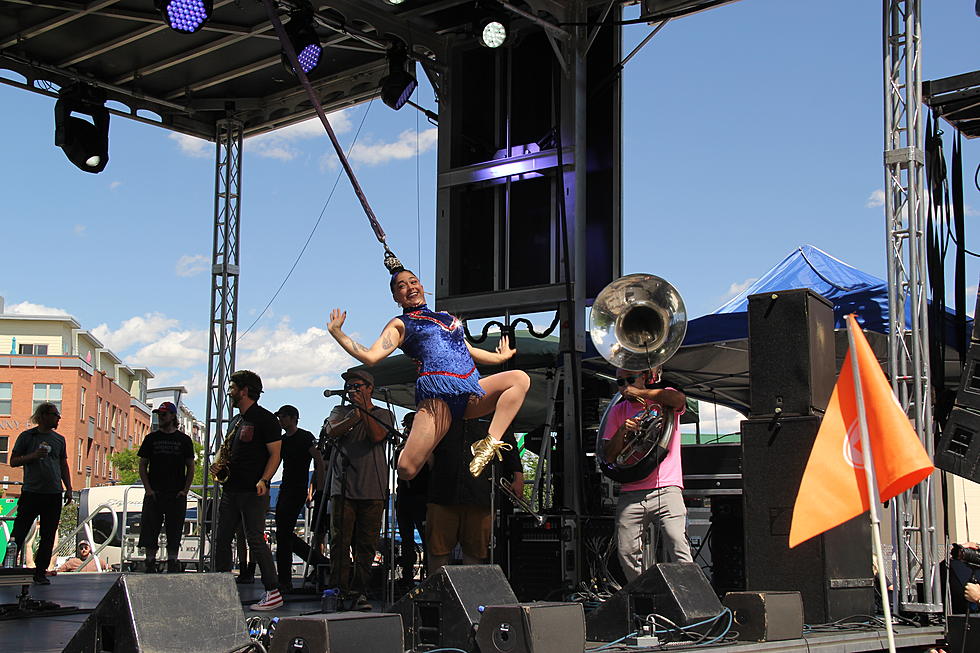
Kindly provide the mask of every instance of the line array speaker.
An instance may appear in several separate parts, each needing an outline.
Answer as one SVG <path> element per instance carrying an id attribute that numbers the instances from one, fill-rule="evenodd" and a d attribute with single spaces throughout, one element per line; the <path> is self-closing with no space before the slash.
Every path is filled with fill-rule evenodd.
<path id="1" fill-rule="evenodd" d="M 442 567 L 392 606 L 390 611 L 401 615 L 406 647 L 415 650 L 427 650 L 433 648 L 456 648 L 476 653 L 475 628 L 481 621 L 481 609 L 488 605 L 518 604 L 518 601 L 500 567 L 496 565 L 462 565 Z"/>
<path id="2" fill-rule="evenodd" d="M 123 575 L 117 580 L 66 646 L 62 653 L 101 653 L 107 651 L 123 651 L 135 653 L 210 653 L 239 649 L 250 643 L 245 627 L 245 619 L 236 585 L 230 573 L 215 574 Z"/>
<path id="3" fill-rule="evenodd" d="M 722 606 L 704 575 L 695 563 L 664 563 L 652 566 L 599 606 L 586 620 L 587 636 L 590 641 L 614 641 L 635 631 L 635 619 L 654 614 L 665 617 L 678 626 L 685 627 L 712 619 L 722 611 Z M 714 624 L 706 624 L 701 631 L 709 630 Z M 657 623 L 658 628 L 664 628 L 663 623 Z"/>
<path id="4" fill-rule="evenodd" d="M 867 518 L 861 515 L 790 550 L 788 543 L 793 508 L 804 470 L 820 425 L 820 418 L 815 416 L 766 420 L 747 420 L 742 422 L 746 590 L 800 590 L 807 624 L 824 623 L 855 614 L 871 614 L 874 606 L 870 526 Z"/>
<path id="5" fill-rule="evenodd" d="M 287 617 L 278 621 L 268 653 L 366 653 L 404 653 L 402 620 L 400 615 L 383 613 L 371 614 L 346 612 L 342 613 Z"/>
<path id="6" fill-rule="evenodd" d="M 831 396 L 835 380 L 834 312 L 832 303 L 808 288 L 752 295 L 748 297 L 749 335 L 750 418 L 776 415 L 797 416 L 823 414 Z"/>

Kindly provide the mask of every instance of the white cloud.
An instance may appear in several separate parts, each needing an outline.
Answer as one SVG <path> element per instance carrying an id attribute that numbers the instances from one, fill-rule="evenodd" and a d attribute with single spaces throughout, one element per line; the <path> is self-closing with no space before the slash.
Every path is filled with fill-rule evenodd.
<path id="1" fill-rule="evenodd" d="M 208 266 L 209 258 L 204 255 L 198 254 L 196 255 L 184 255 L 179 258 L 175 265 L 175 273 L 181 277 L 191 277 L 208 270 Z"/>
<path id="2" fill-rule="evenodd" d="M 27 315 L 66 316 L 70 315 L 67 310 L 33 303 L 26 301 L 6 306 L 4 310 L 5 314 L 14 314 Z"/>
<path id="3" fill-rule="evenodd" d="M 87 229 L 86 225 L 79 224 L 75 224 L 73 228 L 73 233 L 79 237 L 84 236 Z"/>
<path id="4" fill-rule="evenodd" d="M 964 210 L 965 216 L 973 217 L 980 216 L 980 211 L 969 205 L 965 205 Z"/>
<path id="5" fill-rule="evenodd" d="M 109 186 L 110 190 L 114 190 L 123 185 L 123 182 L 119 181 L 112 181 Z"/>
<path id="6" fill-rule="evenodd" d="M 208 353 L 208 332 L 204 330 L 176 330 L 168 332 L 143 347 L 130 357 L 139 364 L 151 367 L 170 367 L 184 369 L 207 362 Z"/>
<path id="7" fill-rule="evenodd" d="M 147 313 L 142 316 L 136 316 L 125 320 L 119 328 L 115 330 L 110 329 L 107 324 L 103 323 L 92 329 L 92 333 L 109 348 L 117 352 L 121 352 L 136 344 L 150 343 L 160 338 L 163 334 L 179 325 L 179 320 L 168 318 L 163 313 Z"/>
<path id="8" fill-rule="evenodd" d="M 354 146 L 349 157 L 353 161 L 369 165 L 378 165 L 393 160 L 400 160 L 412 158 L 418 153 L 426 152 L 437 146 L 438 130 L 433 127 L 418 133 L 418 139 L 414 130 L 404 130 L 394 142 L 359 143 Z"/>
<path id="9" fill-rule="evenodd" d="M 698 401 L 699 418 L 702 435 L 706 433 L 727 434 L 740 432 L 740 422 L 746 418 L 736 411 L 727 407 L 713 404 L 706 402 Z"/>
<path id="10" fill-rule="evenodd" d="M 237 369 L 252 369 L 261 376 L 265 388 L 273 389 L 282 388 L 325 387 L 349 366 L 350 358 L 336 343 L 325 329 L 310 327 L 301 332 L 293 331 L 287 318 L 283 318 L 274 329 L 260 329 L 249 333 L 238 342 Z"/>
<path id="11" fill-rule="evenodd" d="M 212 156 L 212 144 L 206 140 L 180 133 L 172 132 L 167 136 L 172 140 L 176 141 L 182 153 L 191 157 L 202 158 Z"/>
<path id="12" fill-rule="evenodd" d="M 731 283 L 725 296 L 726 301 L 738 295 L 747 289 L 752 284 L 757 281 L 757 278 L 748 278 L 741 282 Z"/>
<path id="13" fill-rule="evenodd" d="M 300 155 L 300 150 L 295 144 L 296 142 L 319 138 L 327 139 L 326 132 L 318 117 L 246 139 L 245 144 L 246 151 L 262 157 L 276 159 L 282 161 L 289 161 Z M 342 134 L 350 131 L 353 125 L 348 111 L 344 110 L 327 115 L 335 134 Z"/>
<path id="14" fill-rule="evenodd" d="M 196 398 L 198 394 L 203 395 L 207 387 L 207 378 L 205 372 L 195 372 L 189 377 L 185 378 L 175 385 L 184 386 L 188 391 L 186 396 Z M 203 416 L 200 418 L 203 420 Z"/>
<path id="15" fill-rule="evenodd" d="M 872 208 L 884 206 L 885 201 L 885 193 L 883 189 L 875 189 L 868 197 L 865 204 L 866 208 Z"/>

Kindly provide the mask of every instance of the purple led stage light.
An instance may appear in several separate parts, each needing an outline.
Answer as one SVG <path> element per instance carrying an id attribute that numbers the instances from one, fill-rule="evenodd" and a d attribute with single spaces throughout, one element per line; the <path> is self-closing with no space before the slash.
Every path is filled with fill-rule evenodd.
<path id="1" fill-rule="evenodd" d="M 309 74 L 317 65 L 323 48 L 318 44 L 308 44 L 298 53 L 297 58 L 303 72 Z"/>
<path id="2" fill-rule="evenodd" d="M 192 33 L 198 31 L 211 16 L 213 9 L 213 0 L 155 0 L 155 3 L 169 26 L 174 30 L 185 33 Z"/>

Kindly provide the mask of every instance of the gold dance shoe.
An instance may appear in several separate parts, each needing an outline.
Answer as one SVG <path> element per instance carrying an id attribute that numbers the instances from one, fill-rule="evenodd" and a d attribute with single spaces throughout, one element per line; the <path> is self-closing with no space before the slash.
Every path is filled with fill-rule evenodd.
<path id="1" fill-rule="evenodd" d="M 471 445 L 471 451 L 474 456 L 469 465 L 469 471 L 474 478 L 478 477 L 483 471 L 486 466 L 493 458 L 496 454 L 497 459 L 502 461 L 502 451 L 512 449 L 511 445 L 505 442 L 495 439 L 489 435 L 484 438 L 476 442 Z"/>

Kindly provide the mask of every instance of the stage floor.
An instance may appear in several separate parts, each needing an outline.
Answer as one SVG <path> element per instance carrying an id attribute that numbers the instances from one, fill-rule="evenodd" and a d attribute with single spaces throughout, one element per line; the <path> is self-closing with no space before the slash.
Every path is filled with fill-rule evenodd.
<path id="1" fill-rule="evenodd" d="M 21 619 L 0 620 L 0 650 L 14 652 L 60 652 L 118 577 L 118 573 L 62 574 L 52 578 L 49 586 L 31 586 L 30 593 L 33 598 L 57 603 L 64 607 L 74 606 L 83 612 L 66 615 L 38 616 Z M 764 651 L 769 653 L 800 652 L 851 653 L 886 650 L 886 633 L 880 629 L 861 632 L 831 633 L 813 633 L 801 639 L 777 642 L 755 643 L 750 642 L 708 647 L 711 651 L 745 653 L 749 651 Z M 269 612 L 255 612 L 248 610 L 247 604 L 257 601 L 262 593 L 262 584 L 257 581 L 253 584 L 237 586 L 246 617 L 256 615 L 285 617 L 319 611 L 319 599 L 309 594 L 289 594 L 282 608 Z M 917 628 L 906 626 L 896 626 L 896 646 L 900 649 L 904 647 L 930 647 L 943 639 L 942 627 Z M 0 587 L 0 604 L 15 603 L 20 591 L 20 587 Z M 676 651 L 705 649 L 701 647 L 686 648 L 675 644 L 669 648 Z M 589 643 L 586 650 L 602 645 L 600 643 Z M 607 651 L 622 651 L 627 649 L 610 647 Z M 374 603 L 376 612 L 381 610 L 381 603 Z"/>

